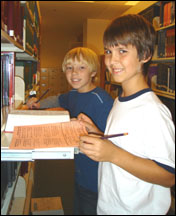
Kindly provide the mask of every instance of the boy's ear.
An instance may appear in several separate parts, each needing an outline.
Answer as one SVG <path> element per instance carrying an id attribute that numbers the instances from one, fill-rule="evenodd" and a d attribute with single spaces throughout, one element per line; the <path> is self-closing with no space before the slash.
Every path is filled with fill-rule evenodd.
<path id="1" fill-rule="evenodd" d="M 143 64 L 149 61 L 150 60 L 150 56 L 149 58 L 141 60 L 141 61 Z"/>
<path id="2" fill-rule="evenodd" d="M 151 59 L 151 55 L 150 54 L 147 58 L 147 54 L 145 53 L 143 58 L 142 61 L 141 59 L 142 63 L 146 63 L 147 62 Z"/>
<path id="3" fill-rule="evenodd" d="M 95 77 L 97 73 L 96 71 L 93 71 L 91 75 L 91 77 Z"/>

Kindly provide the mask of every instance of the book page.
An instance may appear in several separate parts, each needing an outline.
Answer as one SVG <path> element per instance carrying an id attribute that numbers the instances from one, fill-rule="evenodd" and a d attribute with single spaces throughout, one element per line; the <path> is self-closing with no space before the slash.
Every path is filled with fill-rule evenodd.
<path id="1" fill-rule="evenodd" d="M 44 148 L 65 147 L 78 147 L 79 145 L 79 137 L 82 135 L 86 135 L 88 134 L 84 126 L 79 123 L 79 121 L 75 120 L 73 121 L 48 124 L 39 125 L 25 126 L 16 126 L 14 127 L 14 131 L 11 143 L 9 147 L 9 149 L 31 149 Z"/>
<path id="2" fill-rule="evenodd" d="M 7 121 L 5 129 L 6 132 L 13 132 L 14 128 L 14 126 L 21 126 L 34 125 L 45 124 L 61 122 L 68 122 L 70 119 L 69 112 L 67 111 L 56 111 L 38 110 L 12 110 L 8 115 Z"/>

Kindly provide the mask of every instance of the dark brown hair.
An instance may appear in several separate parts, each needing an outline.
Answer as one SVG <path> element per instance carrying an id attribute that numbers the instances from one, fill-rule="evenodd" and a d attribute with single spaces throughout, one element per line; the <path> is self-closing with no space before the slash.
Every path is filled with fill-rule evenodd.
<path id="1" fill-rule="evenodd" d="M 151 23 L 146 20 L 143 16 L 135 14 L 128 14 L 130 15 L 125 15 L 117 18 L 113 20 L 107 28 L 104 33 L 103 42 L 105 47 L 118 46 L 118 44 L 125 45 L 125 46 L 130 45 L 136 47 L 138 55 L 139 60 L 146 59 L 153 56 L 155 44 L 156 33 Z M 145 62 L 143 70 L 143 74 L 146 75 L 148 66 L 150 62 L 150 61 L 146 63 Z"/>

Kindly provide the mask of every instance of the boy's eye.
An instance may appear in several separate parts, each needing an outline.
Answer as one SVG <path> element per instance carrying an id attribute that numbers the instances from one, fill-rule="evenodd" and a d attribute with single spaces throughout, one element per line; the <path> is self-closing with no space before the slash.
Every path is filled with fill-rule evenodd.
<path id="1" fill-rule="evenodd" d="M 66 70 L 72 70 L 72 66 L 66 66 Z"/>
<path id="2" fill-rule="evenodd" d="M 120 49 L 119 52 L 122 54 L 126 53 L 128 51 L 124 49 Z"/>
<path id="3" fill-rule="evenodd" d="M 105 49 L 104 52 L 106 54 L 111 54 L 111 51 L 107 49 Z"/>

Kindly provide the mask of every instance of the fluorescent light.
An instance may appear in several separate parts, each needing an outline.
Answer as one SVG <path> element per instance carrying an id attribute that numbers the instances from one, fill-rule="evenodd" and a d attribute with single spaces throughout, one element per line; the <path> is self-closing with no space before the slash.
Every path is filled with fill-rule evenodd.
<path id="1" fill-rule="evenodd" d="M 94 3 L 96 1 L 70 1 L 73 2 L 83 2 L 81 3 L 85 2 L 90 3 Z"/>
<path id="2" fill-rule="evenodd" d="M 137 4 L 139 1 L 128 1 L 124 4 L 126 5 L 130 5 L 133 6 Z"/>

